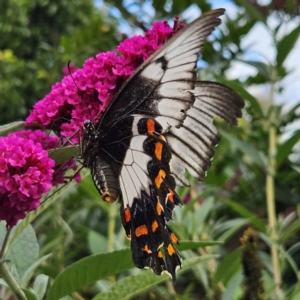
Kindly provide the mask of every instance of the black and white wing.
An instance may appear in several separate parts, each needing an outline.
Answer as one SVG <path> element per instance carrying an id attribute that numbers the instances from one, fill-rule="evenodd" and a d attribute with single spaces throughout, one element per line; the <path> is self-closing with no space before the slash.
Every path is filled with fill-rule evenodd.
<path id="1" fill-rule="evenodd" d="M 181 30 L 156 52 L 131 76 L 115 98 L 96 127 L 90 121 L 85 124 L 84 149 L 83 153 L 84 165 L 90 168 L 96 186 L 105 201 L 114 202 L 119 194 L 121 201 L 121 217 L 127 236 L 131 241 L 131 248 L 135 265 L 140 268 L 151 268 L 156 274 L 167 273 L 175 280 L 176 269 L 181 266 L 180 256 L 174 245 L 179 241 L 165 223 L 172 218 L 172 209 L 181 203 L 175 191 L 176 184 L 188 184 L 184 174 L 186 170 L 199 179 L 203 179 L 213 153 L 213 146 L 218 142 L 218 136 L 213 124 L 213 117 L 220 116 L 231 124 L 236 124 L 236 119 L 241 116 L 242 100 L 239 96 L 227 87 L 214 83 L 196 81 L 196 66 L 199 54 L 207 37 L 220 22 L 219 17 L 224 13 L 224 9 L 217 9 L 203 15 Z"/>

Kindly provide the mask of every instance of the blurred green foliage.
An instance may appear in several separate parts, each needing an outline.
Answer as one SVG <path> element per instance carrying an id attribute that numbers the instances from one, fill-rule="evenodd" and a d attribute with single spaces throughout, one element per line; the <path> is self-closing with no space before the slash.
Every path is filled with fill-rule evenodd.
<path id="1" fill-rule="evenodd" d="M 299 267 L 300 263 L 300 165 L 299 146 L 300 130 L 296 127 L 288 129 L 299 117 L 298 111 L 300 100 L 288 110 L 274 102 L 275 94 L 280 97 L 287 88 L 282 81 L 294 71 L 287 69 L 285 62 L 299 37 L 300 25 L 280 36 L 278 32 L 284 21 L 274 30 L 268 26 L 267 20 L 271 13 L 279 13 L 286 19 L 291 19 L 295 10 L 258 5 L 255 1 L 234 1 L 241 6 L 235 18 L 224 17 L 224 27 L 207 42 L 202 54 L 206 68 L 199 71 L 199 78 L 219 81 L 236 90 L 246 101 L 245 116 L 236 128 L 230 128 L 223 123 L 216 121 L 222 137 L 207 177 L 201 185 L 191 177 L 191 188 L 178 188 L 179 196 L 191 199 L 184 207 L 175 209 L 175 222 L 169 225 L 181 240 L 206 241 L 224 241 L 222 245 L 207 245 L 182 251 L 185 273 L 179 273 L 177 285 L 173 285 L 167 278 L 152 276 L 151 272 L 132 269 L 125 250 L 117 251 L 129 246 L 117 212 L 117 206 L 103 203 L 89 176 L 78 186 L 65 186 L 61 197 L 46 209 L 42 207 L 34 217 L 24 220 L 23 227 L 32 222 L 37 235 L 42 260 L 31 282 L 38 284 L 36 274 L 43 273 L 50 277 L 50 295 L 63 296 L 73 291 L 72 299 L 81 299 L 75 291 L 88 300 L 98 294 L 95 299 L 223 299 L 245 299 L 249 278 L 245 278 L 245 271 L 240 258 L 246 259 L 240 240 L 246 228 L 254 228 L 257 240 L 255 248 L 251 248 L 261 260 L 263 269 L 259 270 L 265 293 L 255 299 L 300 299 Z M 170 18 L 180 13 L 192 4 L 197 11 L 197 5 L 192 1 L 106 1 L 101 8 L 96 8 L 92 2 L 80 0 L 74 1 L 12 1 L 7 1 L 0 13 L 0 93 L 1 124 L 25 117 L 34 102 L 46 95 L 51 85 L 61 78 L 63 68 L 69 60 L 79 67 L 89 57 L 99 52 L 114 49 L 123 37 L 124 21 L 134 33 L 147 28 L 158 18 Z M 248 49 L 243 48 L 242 41 L 258 23 L 264 25 L 270 35 L 277 53 L 276 59 L 268 64 L 260 61 L 250 61 L 243 58 Z M 227 80 L 225 75 L 232 69 L 232 63 L 237 60 L 256 69 L 256 74 L 243 79 Z M 266 96 L 264 101 L 251 94 L 248 87 L 267 86 L 270 92 Z M 270 222 L 272 192 L 276 211 L 275 225 Z M 197 1 L 198 7 L 205 11 L 211 9 L 210 1 Z M 275 287 L 274 276 L 275 272 L 280 278 L 279 286 Z M 67 281 L 68 276 L 79 279 L 76 283 Z M 278 261 L 279 269 L 274 268 L 274 260 Z M 97 260 L 100 268 L 94 269 Z M 111 254 L 105 254 L 109 250 L 115 249 Z M 97 283 L 91 285 L 90 277 Z M 79 260 L 92 254 L 87 260 Z M 112 264 L 105 264 L 109 258 Z M 42 277 L 42 287 L 46 279 Z M 274 248 L 278 255 L 274 256 Z"/>

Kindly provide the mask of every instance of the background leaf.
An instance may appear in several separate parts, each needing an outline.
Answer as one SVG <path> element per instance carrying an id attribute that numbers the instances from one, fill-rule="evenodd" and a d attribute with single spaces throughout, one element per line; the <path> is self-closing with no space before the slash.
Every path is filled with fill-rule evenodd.
<path id="1" fill-rule="evenodd" d="M 300 33 L 300 25 L 298 26 L 288 34 L 283 37 L 277 44 L 277 59 L 276 57 L 277 62 L 277 66 L 278 68 L 282 65 L 289 54 L 294 47 L 294 46 L 296 42 L 299 37 Z"/>

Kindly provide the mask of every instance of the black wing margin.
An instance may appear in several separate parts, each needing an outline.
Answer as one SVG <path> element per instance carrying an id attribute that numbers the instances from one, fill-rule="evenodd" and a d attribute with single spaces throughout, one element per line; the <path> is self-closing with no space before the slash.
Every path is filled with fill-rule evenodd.
<path id="1" fill-rule="evenodd" d="M 242 109 L 244 106 L 244 101 L 238 94 L 231 89 L 221 84 L 207 81 L 198 81 L 193 92 L 196 99 L 192 107 L 187 111 L 187 115 L 182 127 L 178 128 L 172 127 L 165 136 L 172 154 L 171 166 L 171 171 L 176 180 L 176 184 L 188 186 L 189 183 L 185 176 L 186 169 L 192 176 L 202 180 L 205 176 L 207 171 L 211 164 L 211 160 L 214 154 L 214 148 L 218 143 L 220 138 L 216 128 L 213 123 L 215 117 L 219 117 L 225 120 L 231 125 L 237 125 L 237 118 L 242 117 Z"/>

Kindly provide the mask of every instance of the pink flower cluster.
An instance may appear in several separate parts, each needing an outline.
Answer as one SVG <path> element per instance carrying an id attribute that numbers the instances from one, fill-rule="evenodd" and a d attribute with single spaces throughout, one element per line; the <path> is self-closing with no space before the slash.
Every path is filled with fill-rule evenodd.
<path id="1" fill-rule="evenodd" d="M 22 133 L 17 133 L 9 136 L 0 138 L 0 220 L 6 220 L 8 229 L 16 224 L 18 220 L 24 218 L 26 212 L 35 209 L 39 206 L 39 202 L 43 193 L 47 193 L 51 187 L 54 161 L 48 157 L 48 153 L 43 149 L 42 145 L 34 140 L 21 137 Z"/>
<path id="2" fill-rule="evenodd" d="M 129 38 L 119 45 L 116 51 L 97 54 L 95 58 L 91 58 L 87 59 L 82 69 L 76 71 L 70 76 L 65 76 L 62 81 L 53 85 L 50 93 L 35 105 L 33 110 L 26 121 L 27 125 L 43 125 L 44 127 L 53 129 L 56 133 L 64 137 L 72 137 L 71 139 L 74 143 L 78 142 L 79 136 L 75 134 L 82 128 L 83 122 L 87 119 L 97 122 L 114 97 L 116 93 L 137 67 L 166 42 L 180 27 L 175 20 L 175 28 L 173 29 L 165 22 L 160 22 L 154 23 L 153 28 L 148 31 L 144 36 L 136 36 Z"/>
<path id="3" fill-rule="evenodd" d="M 59 141 L 57 137 L 50 136 L 40 130 L 33 131 L 29 130 L 24 130 L 10 135 L 6 137 L 0 137 L 0 220 L 5 220 L 7 223 L 7 228 L 11 228 L 21 219 L 25 217 L 26 212 L 36 209 L 40 204 L 40 200 L 43 194 L 48 192 L 51 187 L 64 182 L 65 178 L 64 174 L 70 167 L 76 171 L 75 159 L 63 164 L 54 166 L 55 162 L 50 158 L 46 150 L 57 148 Z M 80 175 L 76 174 L 75 181 L 80 182 Z"/>
<path id="4" fill-rule="evenodd" d="M 57 149 L 61 146 L 60 140 L 55 136 L 50 136 L 44 132 L 40 130 L 30 131 L 32 130 L 25 130 L 23 131 L 17 132 L 13 134 L 24 139 L 32 140 L 35 144 L 39 142 L 44 150 Z M 65 175 L 66 171 L 71 169 L 75 171 L 78 168 L 76 164 L 75 159 L 72 159 L 68 161 L 60 164 L 56 164 L 53 168 L 54 172 L 52 175 L 52 186 L 56 186 L 59 184 L 64 183 L 68 179 Z M 78 184 L 81 180 L 80 173 L 77 173 L 74 178 Z"/>

